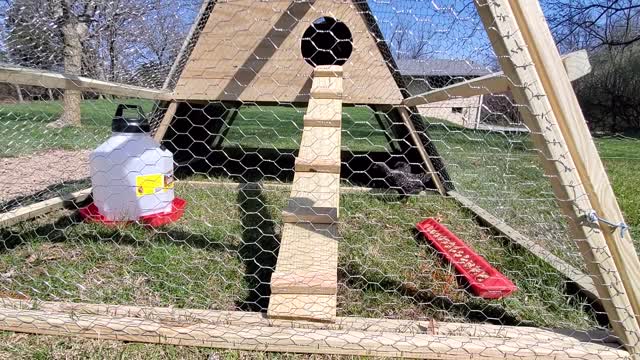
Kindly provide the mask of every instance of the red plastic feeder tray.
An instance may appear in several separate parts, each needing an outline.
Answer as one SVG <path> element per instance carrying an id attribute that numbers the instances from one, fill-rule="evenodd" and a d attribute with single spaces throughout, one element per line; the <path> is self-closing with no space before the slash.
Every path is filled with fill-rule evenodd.
<path id="1" fill-rule="evenodd" d="M 187 203 L 186 200 L 177 197 L 173 199 L 171 211 L 167 212 L 143 216 L 138 221 L 143 224 L 152 227 L 158 227 L 177 221 L 182 217 Z M 81 216 L 85 221 L 104 224 L 113 226 L 114 225 L 131 223 L 131 221 L 115 221 L 107 219 L 104 215 L 100 213 L 97 207 L 94 203 L 78 210 Z"/>
<path id="2" fill-rule="evenodd" d="M 416 227 L 426 238 L 456 269 L 468 282 L 472 292 L 476 295 L 485 299 L 499 299 L 507 296 L 518 289 L 507 277 L 496 269 L 485 259 L 474 251 L 466 244 L 444 226 L 431 217 L 417 224 Z"/>

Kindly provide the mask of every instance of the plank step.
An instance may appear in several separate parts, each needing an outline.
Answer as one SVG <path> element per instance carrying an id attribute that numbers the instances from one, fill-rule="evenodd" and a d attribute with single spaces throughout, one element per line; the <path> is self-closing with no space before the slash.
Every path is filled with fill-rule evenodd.
<path id="1" fill-rule="evenodd" d="M 341 127 L 342 113 L 342 105 L 340 101 L 329 99 L 310 99 L 304 119 L 304 128 L 313 127 Z"/>
<path id="2" fill-rule="evenodd" d="M 317 273 L 337 272 L 337 261 L 339 236 L 336 224 L 320 224 L 300 223 L 296 224 L 284 223 L 279 254 L 275 272 L 290 273 L 300 272 Z"/>
<path id="3" fill-rule="evenodd" d="M 337 301 L 335 295 L 320 295 L 298 294 L 277 294 L 271 296 L 267 316 L 272 319 L 302 320 L 307 321 L 330 322 L 335 322 L 336 318 L 336 305 Z"/>
<path id="4" fill-rule="evenodd" d="M 318 65 L 314 70 L 314 78 L 319 77 L 342 77 L 343 75 L 343 67 L 339 65 Z"/>
<path id="5" fill-rule="evenodd" d="M 337 222 L 339 215 L 339 204 L 340 174 L 327 173 L 297 172 L 294 177 L 293 184 L 287 208 L 283 211 L 282 215 L 284 223 L 313 222 L 311 223 L 329 224 Z"/>
<path id="6" fill-rule="evenodd" d="M 339 174 L 340 170 L 341 140 L 341 129 L 329 127 L 304 127 L 299 153 L 295 163 L 295 168 L 296 172 L 318 172 Z"/>
<path id="7" fill-rule="evenodd" d="M 317 77 L 313 80 L 310 94 L 311 98 L 318 99 L 334 99 L 338 100 L 342 99 L 343 93 L 343 79 L 340 77 Z"/>
<path id="8" fill-rule="evenodd" d="M 295 272 L 274 272 L 271 279 L 271 294 L 302 294 L 325 295 L 337 295 L 337 271 L 329 272 L 306 272 L 299 271 Z"/>

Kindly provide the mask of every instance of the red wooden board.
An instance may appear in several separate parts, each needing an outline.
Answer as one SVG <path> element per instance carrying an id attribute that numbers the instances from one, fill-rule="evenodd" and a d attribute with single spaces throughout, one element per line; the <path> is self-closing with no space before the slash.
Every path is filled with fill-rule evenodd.
<path id="1" fill-rule="evenodd" d="M 431 217 L 417 224 L 416 227 L 425 237 L 456 269 L 468 282 L 473 293 L 478 296 L 487 299 L 497 299 L 505 297 L 517 290 L 517 288 L 508 278 L 497 270 L 485 259 L 474 251 L 466 244 L 444 226 Z"/>

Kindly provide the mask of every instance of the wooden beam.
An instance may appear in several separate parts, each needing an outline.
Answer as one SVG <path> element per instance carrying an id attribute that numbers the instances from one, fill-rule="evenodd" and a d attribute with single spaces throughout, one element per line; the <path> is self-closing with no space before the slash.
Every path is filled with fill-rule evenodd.
<path id="1" fill-rule="evenodd" d="M 0 227 L 7 227 L 16 224 L 16 223 L 43 215 L 55 210 L 70 206 L 76 206 L 75 203 L 84 201 L 91 193 L 91 188 L 89 188 L 43 201 L 30 205 L 25 206 L 0 214 Z"/>
<path id="2" fill-rule="evenodd" d="M 80 76 L 66 74 L 7 65 L 0 65 L 0 82 L 24 85 L 40 86 L 47 88 L 54 88 L 70 90 L 89 91 L 119 96 L 157 100 L 171 100 L 173 97 L 172 92 L 116 83 L 98 80 Z"/>
<path id="3" fill-rule="evenodd" d="M 447 194 L 465 208 L 472 212 L 480 221 L 507 238 L 512 242 L 521 246 L 547 263 L 572 282 L 576 284 L 589 299 L 599 301 L 598 293 L 593 281 L 590 277 L 558 257 L 542 246 L 534 242 L 501 220 L 491 214 L 466 197 L 455 191 L 451 191 Z"/>
<path id="4" fill-rule="evenodd" d="M 452 98 L 463 98 L 481 95 L 498 94 L 511 91 L 514 85 L 502 72 L 498 72 L 455 84 L 442 88 L 409 97 L 403 101 L 403 104 L 408 107 L 450 100 Z M 567 76 L 573 81 L 585 76 L 591 72 L 591 65 L 586 50 L 581 50 L 565 55 L 562 59 Z"/>
<path id="5" fill-rule="evenodd" d="M 154 135 L 154 139 L 158 142 L 162 141 L 174 117 L 178 107 L 178 103 L 174 101 L 171 101 L 168 106 L 158 127 Z"/>
<path id="6" fill-rule="evenodd" d="M 409 115 L 407 109 L 403 107 L 396 108 L 409 131 L 411 139 L 414 143 L 423 161 L 427 168 L 427 170 L 433 181 L 438 191 L 442 196 L 446 195 L 446 191 L 430 158 L 419 137 Z"/>
<path id="7" fill-rule="evenodd" d="M 539 3 L 519 0 L 514 2 L 514 13 L 532 55 L 534 64 L 539 70 L 542 86 L 548 97 L 557 119 L 560 130 L 566 140 L 568 149 L 592 207 L 583 210 L 593 210 L 598 216 L 616 223 L 624 222 L 624 218 L 592 137 L 569 78 L 564 72 L 558 70 L 560 56 L 549 28 L 541 25 L 546 22 Z M 631 236 L 627 230 L 624 238 L 620 229 L 612 228 L 605 224 L 600 224 L 600 229 L 608 247 L 637 320 L 640 322 L 640 262 Z M 583 66 L 581 61 L 576 61 L 574 66 Z"/>
<path id="8" fill-rule="evenodd" d="M 403 105 L 410 107 L 450 100 L 453 98 L 464 98 L 487 94 L 498 94 L 508 92 L 510 89 L 509 82 L 503 73 L 494 73 L 451 85 L 420 94 L 409 97 L 403 101 Z"/>
<path id="9" fill-rule="evenodd" d="M 449 336 L 349 330 L 328 330 L 313 328 L 301 328 L 219 323 L 174 323 L 127 317 L 119 317 L 36 310 L 20 310 L 0 308 L 0 330 L 49 335 L 72 336 L 96 339 L 193 346 L 252 351 L 287 352 L 366 356 L 451 359 L 497 358 L 504 359 L 537 359 L 541 358 L 566 359 L 620 359 L 629 356 L 625 351 L 598 344 L 550 339 L 543 341 L 531 338 L 483 338 L 464 336 Z"/>
<path id="10" fill-rule="evenodd" d="M 602 233 L 594 230 L 592 226 L 584 221 L 584 215 L 593 208 L 566 139 L 560 128 L 559 118 L 563 115 L 553 103 L 559 95 L 543 83 L 545 64 L 534 62 L 534 55 L 543 52 L 551 52 L 555 47 L 551 39 L 547 46 L 538 48 L 538 43 L 528 37 L 548 32 L 548 26 L 540 13 L 524 14 L 521 0 L 475 0 L 475 5 L 506 76 L 514 83 L 513 94 L 527 126 L 531 131 L 535 143 L 561 209 L 568 220 L 570 232 L 584 259 L 615 333 L 634 356 L 640 354 L 640 328 L 636 319 L 630 299 L 627 294 L 612 254 Z M 556 54 L 558 66 L 552 71 L 567 79 L 566 73 L 562 68 L 559 55 Z M 526 22 L 523 18 L 537 18 L 536 27 Z M 538 1 L 532 1 L 535 7 L 539 7 Z M 572 143 L 576 139 L 568 138 Z M 568 80 L 562 82 L 569 84 Z"/>
<path id="11" fill-rule="evenodd" d="M 181 323 L 188 325 L 192 323 L 225 324 L 244 326 L 270 326 L 332 330 L 350 330 L 412 334 L 422 334 L 446 336 L 461 336 L 512 339 L 526 338 L 540 341 L 559 340 L 572 343 L 587 342 L 617 344 L 619 340 L 605 330 L 581 331 L 573 329 L 541 329 L 532 327 L 469 323 L 442 322 L 430 320 L 412 320 L 353 317 L 337 317 L 335 323 L 325 323 L 271 319 L 261 312 L 229 311 L 124 305 L 59 302 L 0 298 L 0 314 L 3 308 L 18 310 L 36 310 L 69 314 L 100 315 L 114 317 L 126 317 L 170 323 Z"/>

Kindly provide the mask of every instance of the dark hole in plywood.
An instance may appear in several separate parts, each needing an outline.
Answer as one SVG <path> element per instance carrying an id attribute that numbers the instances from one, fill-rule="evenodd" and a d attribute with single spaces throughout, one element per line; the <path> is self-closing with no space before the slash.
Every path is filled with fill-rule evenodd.
<path id="1" fill-rule="evenodd" d="M 353 52 L 353 40 L 351 32 L 345 23 L 330 17 L 321 17 L 313 22 L 304 32 L 301 44 L 301 49 L 302 55 L 306 62 L 314 67 L 322 65 L 344 65 Z"/>

